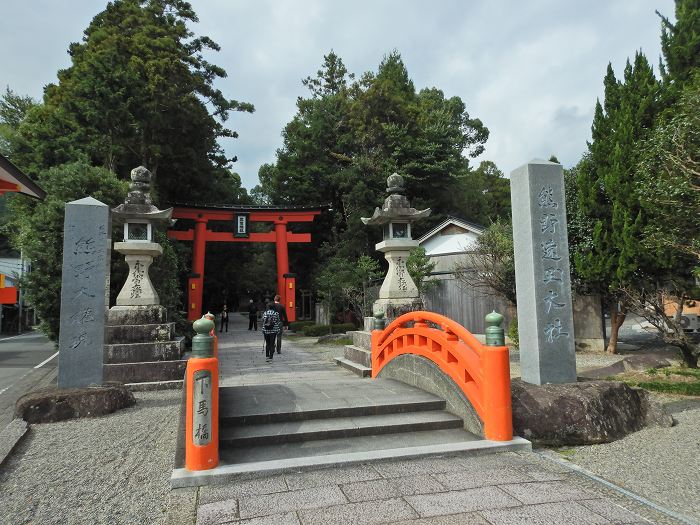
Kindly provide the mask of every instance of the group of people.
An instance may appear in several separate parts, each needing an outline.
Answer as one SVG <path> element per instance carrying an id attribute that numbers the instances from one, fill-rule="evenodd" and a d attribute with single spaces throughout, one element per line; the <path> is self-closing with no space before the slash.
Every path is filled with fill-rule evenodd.
<path id="1" fill-rule="evenodd" d="M 289 326 L 288 318 L 284 306 L 280 302 L 281 298 L 280 295 L 276 295 L 273 302 L 267 302 L 261 318 L 262 330 L 264 339 L 266 358 L 266 362 L 271 364 L 276 349 L 277 354 L 281 354 L 282 335 L 284 328 Z M 249 317 L 249 326 L 248 330 L 258 330 L 258 309 L 253 300 L 251 299 L 248 309 Z"/>

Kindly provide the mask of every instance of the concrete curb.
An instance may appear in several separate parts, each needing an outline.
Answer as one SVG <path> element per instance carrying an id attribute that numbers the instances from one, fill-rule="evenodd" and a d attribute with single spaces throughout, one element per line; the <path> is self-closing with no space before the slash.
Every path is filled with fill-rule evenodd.
<path id="1" fill-rule="evenodd" d="M 532 451 L 531 442 L 516 436 L 510 441 L 503 442 L 483 440 L 437 445 L 411 447 L 318 456 L 225 465 L 221 465 L 213 469 L 201 471 L 189 471 L 183 468 L 174 469 L 171 478 L 171 488 L 178 488 L 226 483 L 244 477 L 251 477 L 271 475 L 291 470 L 311 469 L 363 463 L 377 460 L 406 459 L 413 459 L 439 455 L 480 455 L 511 451 Z"/>
<path id="2" fill-rule="evenodd" d="M 14 418 L 0 433 L 0 467 L 4 463 L 21 440 L 29 431 L 29 426 L 27 422 L 22 419 Z"/>

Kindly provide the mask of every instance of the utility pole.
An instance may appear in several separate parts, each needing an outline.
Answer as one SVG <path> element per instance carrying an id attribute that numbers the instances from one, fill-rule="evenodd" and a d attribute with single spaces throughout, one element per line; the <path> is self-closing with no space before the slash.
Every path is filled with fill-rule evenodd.
<path id="1" fill-rule="evenodd" d="M 18 329 L 17 333 L 20 334 L 22 333 L 22 309 L 23 295 L 21 286 L 18 286 Z M 21 279 L 24 275 L 24 267 L 25 269 L 24 263 L 23 254 L 24 253 L 20 252 L 20 261 L 19 278 Z"/>

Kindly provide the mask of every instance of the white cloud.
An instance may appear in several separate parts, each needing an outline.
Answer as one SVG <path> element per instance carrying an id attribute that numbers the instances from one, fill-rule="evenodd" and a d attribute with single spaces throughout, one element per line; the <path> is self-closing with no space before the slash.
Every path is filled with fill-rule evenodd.
<path id="1" fill-rule="evenodd" d="M 353 2 L 328 2 L 320 0 L 272 1 L 193 0 L 192 4 L 201 21 L 192 28 L 196 33 L 210 36 L 222 46 L 210 59 L 227 70 L 230 76 L 217 84 L 228 97 L 255 103 L 255 114 L 233 114 L 229 123 L 241 136 L 223 143 L 228 155 L 240 158 L 235 167 L 249 189 L 257 183 L 257 169 L 262 163 L 274 160 L 275 151 L 282 143 L 280 132 L 295 113 L 296 98 L 306 93 L 300 79 L 316 73 L 324 55 L 333 48 L 354 74 L 375 69 L 385 53 L 399 49 L 417 88 L 437 86 L 448 96 L 461 96 L 472 116 L 480 118 L 492 132 L 484 155 L 507 173 L 526 161 L 555 153 L 566 166 L 576 163 L 586 147 L 596 97 L 602 96 L 602 79 L 609 60 L 620 74 L 626 58 L 642 47 L 651 63 L 658 63 L 660 22 L 654 10 L 673 16 L 673 0 L 560 2 L 556 0 L 509 1 L 505 2 L 446 0 L 430 3 L 418 0 L 357 0 Z M 4 5 L 0 26 L 0 81 L 18 92 L 40 97 L 44 84 L 55 80 L 56 70 L 69 64 L 66 50 L 69 43 L 80 39 L 83 31 L 98 9 L 94 0 L 73 0 L 62 3 L 46 0 Z"/>

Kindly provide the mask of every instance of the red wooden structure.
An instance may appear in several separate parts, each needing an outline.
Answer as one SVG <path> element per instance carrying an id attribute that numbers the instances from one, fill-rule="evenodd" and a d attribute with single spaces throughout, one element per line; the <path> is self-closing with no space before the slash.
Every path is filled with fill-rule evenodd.
<path id="1" fill-rule="evenodd" d="M 36 184 L 5 157 L 0 154 L 0 197 L 6 193 L 16 192 L 36 199 L 43 200 L 46 195 L 45 191 Z M 15 287 L 5 287 L 5 275 L 0 275 L 0 304 L 14 304 L 18 303 L 18 289 Z"/>
<path id="2" fill-rule="evenodd" d="M 289 274 L 288 243 L 311 243 L 311 233 L 296 233 L 286 230 L 289 223 L 312 222 L 322 211 L 317 207 L 291 207 L 281 208 L 261 206 L 221 206 L 217 207 L 181 204 L 174 206 L 172 218 L 194 220 L 194 228 L 184 231 L 171 229 L 168 233 L 169 238 L 182 241 L 193 241 L 192 273 L 188 283 L 188 320 L 193 321 L 202 316 L 202 307 L 206 242 L 273 242 L 276 246 L 277 278 L 277 290 L 286 309 L 287 316 L 290 322 L 296 320 L 296 283 L 295 274 Z M 231 231 L 212 231 L 207 228 L 208 221 L 223 221 L 231 224 Z M 250 224 L 257 222 L 271 223 L 274 227 L 268 232 L 250 232 Z"/>
<path id="3" fill-rule="evenodd" d="M 417 354 L 433 362 L 455 382 L 469 400 L 482 421 L 485 439 L 507 441 L 513 439 L 509 355 L 507 346 L 487 346 L 482 344 L 468 331 L 456 322 L 436 313 L 417 311 L 401 315 L 382 331 L 374 330 L 371 337 L 372 357 L 372 377 L 375 378 L 387 363 L 402 354 Z"/>

